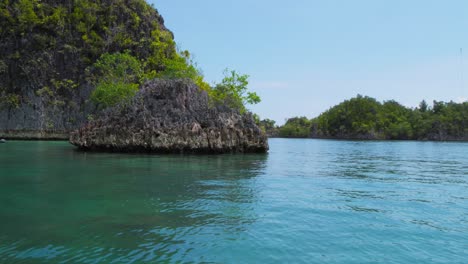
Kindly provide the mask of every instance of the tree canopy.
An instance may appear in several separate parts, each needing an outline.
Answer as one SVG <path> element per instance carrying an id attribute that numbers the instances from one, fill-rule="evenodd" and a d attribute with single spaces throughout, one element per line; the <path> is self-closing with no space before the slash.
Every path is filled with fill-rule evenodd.
<path id="1" fill-rule="evenodd" d="M 463 138 L 468 138 L 468 102 L 460 103 L 434 101 L 431 108 L 424 100 L 415 108 L 408 108 L 393 100 L 381 103 L 370 97 L 358 95 L 357 97 L 345 101 L 329 109 L 317 117 L 310 120 L 304 117 L 289 118 L 286 123 L 279 128 L 279 135 L 285 137 L 311 137 L 334 138 L 377 139 L 417 139 L 452 140 Z"/>
<path id="2" fill-rule="evenodd" d="M 209 92 L 210 97 L 218 103 L 222 103 L 232 108 L 237 109 L 241 112 L 246 112 L 246 105 L 251 104 L 258 104 L 261 100 L 259 96 L 256 93 L 248 91 L 248 80 L 249 76 L 240 74 L 233 70 L 226 69 L 224 72 L 224 77 L 220 84 L 215 84 Z"/>
<path id="3" fill-rule="evenodd" d="M 135 95 L 138 90 L 139 85 L 143 79 L 143 71 L 140 62 L 134 57 L 127 53 L 116 53 L 112 54 L 103 54 L 90 69 L 93 73 L 90 77 L 95 86 L 95 89 L 91 95 L 91 99 L 104 107 L 112 106 L 118 103 L 131 98 Z"/>

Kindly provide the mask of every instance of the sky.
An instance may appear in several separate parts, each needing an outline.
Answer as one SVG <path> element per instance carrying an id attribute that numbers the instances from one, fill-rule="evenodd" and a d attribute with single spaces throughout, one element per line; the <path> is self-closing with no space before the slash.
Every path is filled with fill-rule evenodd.
<path id="1" fill-rule="evenodd" d="M 392 99 L 410 107 L 416 107 L 420 101 L 466 101 L 468 96 L 468 1 L 462 0 L 294 0 L 287 1 L 269 0 L 200 0 L 196 1 L 178 0 L 151 0 L 165 20 L 165 25 L 174 33 L 176 42 L 181 49 L 187 49 L 193 54 L 207 81 L 211 83 L 221 81 L 224 68 L 233 69 L 240 73 L 250 75 L 249 89 L 257 93 L 263 100 L 260 104 L 247 107 L 262 118 L 271 118 L 281 125 L 289 117 L 299 116 L 314 117 L 335 105 L 358 94 L 370 96 L 382 101 Z"/>

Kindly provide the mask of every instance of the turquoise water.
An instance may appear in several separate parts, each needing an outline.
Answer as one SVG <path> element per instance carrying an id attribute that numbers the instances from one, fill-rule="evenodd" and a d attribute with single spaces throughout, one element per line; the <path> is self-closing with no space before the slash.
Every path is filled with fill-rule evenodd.
<path id="1" fill-rule="evenodd" d="M 468 143 L 400 142 L 374 142 L 270 139 L 270 154 L 262 155 L 181 156 L 82 153 L 65 142 L 10 142 L 0 145 L 0 263 L 6 263 L 216 263 L 468 263 Z"/>

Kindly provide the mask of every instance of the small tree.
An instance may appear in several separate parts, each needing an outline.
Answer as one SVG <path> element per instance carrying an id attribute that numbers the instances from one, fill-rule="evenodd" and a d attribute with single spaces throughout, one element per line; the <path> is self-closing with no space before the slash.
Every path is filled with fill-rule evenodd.
<path id="1" fill-rule="evenodd" d="M 237 109 L 242 113 L 246 111 L 246 104 L 256 104 L 261 101 L 260 97 L 254 92 L 249 92 L 247 87 L 249 75 L 240 75 L 235 71 L 226 69 L 224 72 L 224 77 L 221 83 L 216 85 L 212 90 L 210 96 L 215 100 L 219 102 L 223 102 L 230 107 Z"/>
<path id="2" fill-rule="evenodd" d="M 167 58 L 163 60 L 163 66 L 164 70 L 154 75 L 156 77 L 172 79 L 181 78 L 187 78 L 192 80 L 196 84 L 203 90 L 209 92 L 211 89 L 210 85 L 205 81 L 203 75 L 201 71 L 198 67 L 189 51 L 185 50 L 184 51 L 176 52 L 172 58 Z"/>
<path id="3" fill-rule="evenodd" d="M 164 70 L 156 76 L 166 78 L 172 79 L 181 78 L 188 78 L 194 80 L 200 75 L 199 71 L 194 63 L 190 53 L 186 49 L 183 52 L 177 53 L 171 58 L 167 58 L 163 60 Z"/>
<path id="4" fill-rule="evenodd" d="M 139 85 L 143 77 L 143 73 L 141 65 L 137 59 L 126 52 L 127 53 L 104 54 L 93 64 L 91 78 L 91 82 L 95 84 L 96 88 L 91 95 L 91 99 L 95 102 L 105 107 L 113 106 L 125 100 L 132 98 L 138 90 Z"/>
<path id="5" fill-rule="evenodd" d="M 426 112 L 428 109 L 428 105 L 425 100 L 424 100 L 420 102 L 419 107 L 420 112 Z"/>

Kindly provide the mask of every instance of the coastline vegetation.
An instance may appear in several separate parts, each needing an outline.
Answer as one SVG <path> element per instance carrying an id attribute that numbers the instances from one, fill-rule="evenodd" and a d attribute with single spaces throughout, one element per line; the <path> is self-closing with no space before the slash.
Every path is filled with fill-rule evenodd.
<path id="1" fill-rule="evenodd" d="M 461 103 L 434 101 L 431 107 L 424 100 L 415 108 L 408 108 L 393 100 L 382 103 L 371 97 L 358 95 L 357 97 L 347 100 L 331 108 L 312 120 L 305 117 L 295 117 L 288 119 L 283 126 L 273 128 L 269 127 L 268 133 L 282 137 L 301 138 L 308 138 L 365 139 L 417 140 L 468 140 L 468 102 Z"/>

